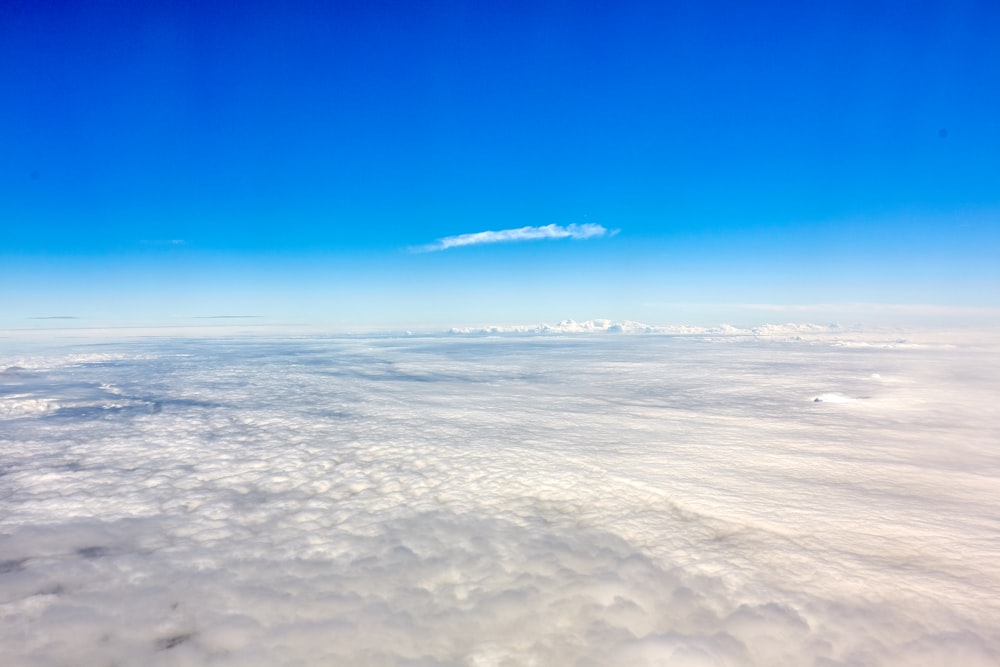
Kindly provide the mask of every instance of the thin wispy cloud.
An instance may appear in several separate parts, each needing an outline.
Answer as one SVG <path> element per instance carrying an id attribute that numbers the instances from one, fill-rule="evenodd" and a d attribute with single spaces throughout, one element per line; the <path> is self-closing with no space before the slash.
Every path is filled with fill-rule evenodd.
<path id="1" fill-rule="evenodd" d="M 155 246 L 176 246 L 185 245 L 188 241 L 181 239 L 144 239 L 139 241 L 140 245 Z"/>
<path id="2" fill-rule="evenodd" d="M 490 230 L 445 237 L 428 244 L 411 249 L 415 252 L 432 252 L 446 250 L 451 248 L 475 245 L 543 240 L 562 239 L 567 238 L 581 240 L 617 235 L 618 230 L 609 230 L 600 224 L 586 223 L 583 224 L 532 226 L 501 230 Z"/>

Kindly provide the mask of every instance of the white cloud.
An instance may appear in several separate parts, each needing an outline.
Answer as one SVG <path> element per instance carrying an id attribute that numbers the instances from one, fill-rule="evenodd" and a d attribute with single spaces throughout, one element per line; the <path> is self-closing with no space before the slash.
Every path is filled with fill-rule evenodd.
<path id="1" fill-rule="evenodd" d="M 562 323 L 556 336 L 260 338 L 102 340 L 94 345 L 16 341 L 0 349 L 0 441 L 11 443 L 0 462 L 0 655 L 13 667 L 32 664 L 264 665 L 751 665 L 996 665 L 1000 654 L 1000 554 L 996 542 L 1000 479 L 997 347 L 889 350 L 738 336 L 746 345 L 721 344 L 728 336 L 572 336 L 561 333 L 611 330 L 614 322 Z"/>
<path id="2" fill-rule="evenodd" d="M 494 230 L 450 236 L 439 239 L 433 243 L 415 248 L 416 252 L 428 252 L 445 250 L 451 248 L 485 244 L 568 238 L 582 240 L 616 235 L 617 230 L 610 231 L 598 224 L 587 223 L 583 224 L 572 224 L 564 226 L 553 224 L 542 226 L 527 226 L 519 228 L 502 230 Z"/>
<path id="3" fill-rule="evenodd" d="M 710 327 L 681 325 L 651 325 L 629 320 L 617 322 L 607 319 L 596 319 L 579 322 L 568 318 L 555 324 L 496 325 L 453 327 L 447 333 L 464 335 L 521 334 L 553 335 L 576 334 L 645 334 L 671 336 L 685 336 L 719 340 L 739 341 L 743 340 L 812 343 L 823 343 L 841 347 L 875 347 L 901 349 L 939 347 L 949 348 L 954 346 L 955 334 L 918 333 L 921 339 L 918 343 L 902 336 L 898 328 L 889 329 L 856 325 L 845 327 L 835 324 L 790 323 L 741 327 L 725 324 Z M 967 331 L 961 339 L 971 343 L 979 333 Z"/>
<path id="4" fill-rule="evenodd" d="M 178 246 L 187 244 L 187 241 L 182 239 L 143 239 L 138 242 L 143 245 L 162 246 Z"/>

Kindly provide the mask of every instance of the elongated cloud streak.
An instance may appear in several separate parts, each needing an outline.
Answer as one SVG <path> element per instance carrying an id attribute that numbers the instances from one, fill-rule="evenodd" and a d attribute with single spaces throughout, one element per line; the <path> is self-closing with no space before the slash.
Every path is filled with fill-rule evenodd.
<path id="1" fill-rule="evenodd" d="M 583 240 L 616 234 L 618 230 L 610 231 L 600 224 L 587 223 L 585 224 L 572 224 L 565 226 L 553 224 L 542 226 L 525 226 L 520 228 L 501 230 L 491 230 L 445 237 L 416 249 L 417 252 L 432 252 L 463 246 L 510 242 L 568 238 Z"/>

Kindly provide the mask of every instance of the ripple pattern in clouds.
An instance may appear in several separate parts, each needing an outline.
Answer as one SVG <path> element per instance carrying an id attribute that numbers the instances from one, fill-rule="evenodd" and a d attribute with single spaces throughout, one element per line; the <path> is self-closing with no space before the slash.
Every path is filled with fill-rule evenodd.
<path id="1" fill-rule="evenodd" d="M 1000 658 L 1000 433 L 997 350 L 985 348 L 873 349 L 752 340 L 734 344 L 682 338 L 462 338 L 145 341 L 4 353 L 0 378 L 0 649 L 7 665 L 947 665 L 994 665 Z"/>

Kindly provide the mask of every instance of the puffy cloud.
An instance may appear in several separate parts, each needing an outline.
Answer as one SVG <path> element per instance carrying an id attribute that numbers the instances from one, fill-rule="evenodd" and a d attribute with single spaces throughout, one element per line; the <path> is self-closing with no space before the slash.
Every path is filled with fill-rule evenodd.
<path id="1" fill-rule="evenodd" d="M 1000 655 L 1000 554 L 995 543 L 998 490 L 996 348 L 857 348 L 762 337 L 734 347 L 721 336 L 571 336 L 548 336 L 175 340 L 3 350 L 0 363 L 0 439 L 11 444 L 0 464 L 0 651 L 7 664 L 273 665 L 278 664 L 427 665 L 993 665 Z"/>
<path id="2" fill-rule="evenodd" d="M 532 226 L 501 230 L 492 230 L 463 234 L 441 238 L 433 243 L 415 248 L 419 252 L 428 252 L 445 250 L 451 248 L 474 245 L 568 238 L 580 240 L 592 239 L 615 234 L 618 230 L 610 231 L 598 224 L 587 223 L 583 224 Z"/>
<path id="3" fill-rule="evenodd" d="M 673 336 L 692 336 L 733 341 L 744 339 L 796 342 L 823 342 L 845 347 L 918 348 L 941 347 L 954 347 L 954 334 L 921 332 L 921 342 L 916 342 L 900 337 L 900 330 L 858 326 L 845 327 L 835 324 L 788 323 L 741 327 L 725 324 L 713 327 L 678 325 L 651 325 L 629 320 L 618 322 L 607 319 L 596 319 L 579 322 L 568 318 L 555 324 L 498 325 L 453 327 L 447 333 L 468 335 L 497 334 L 586 334 L 597 333 L 626 334 L 649 334 Z M 966 331 L 966 341 L 973 342 Z"/>

